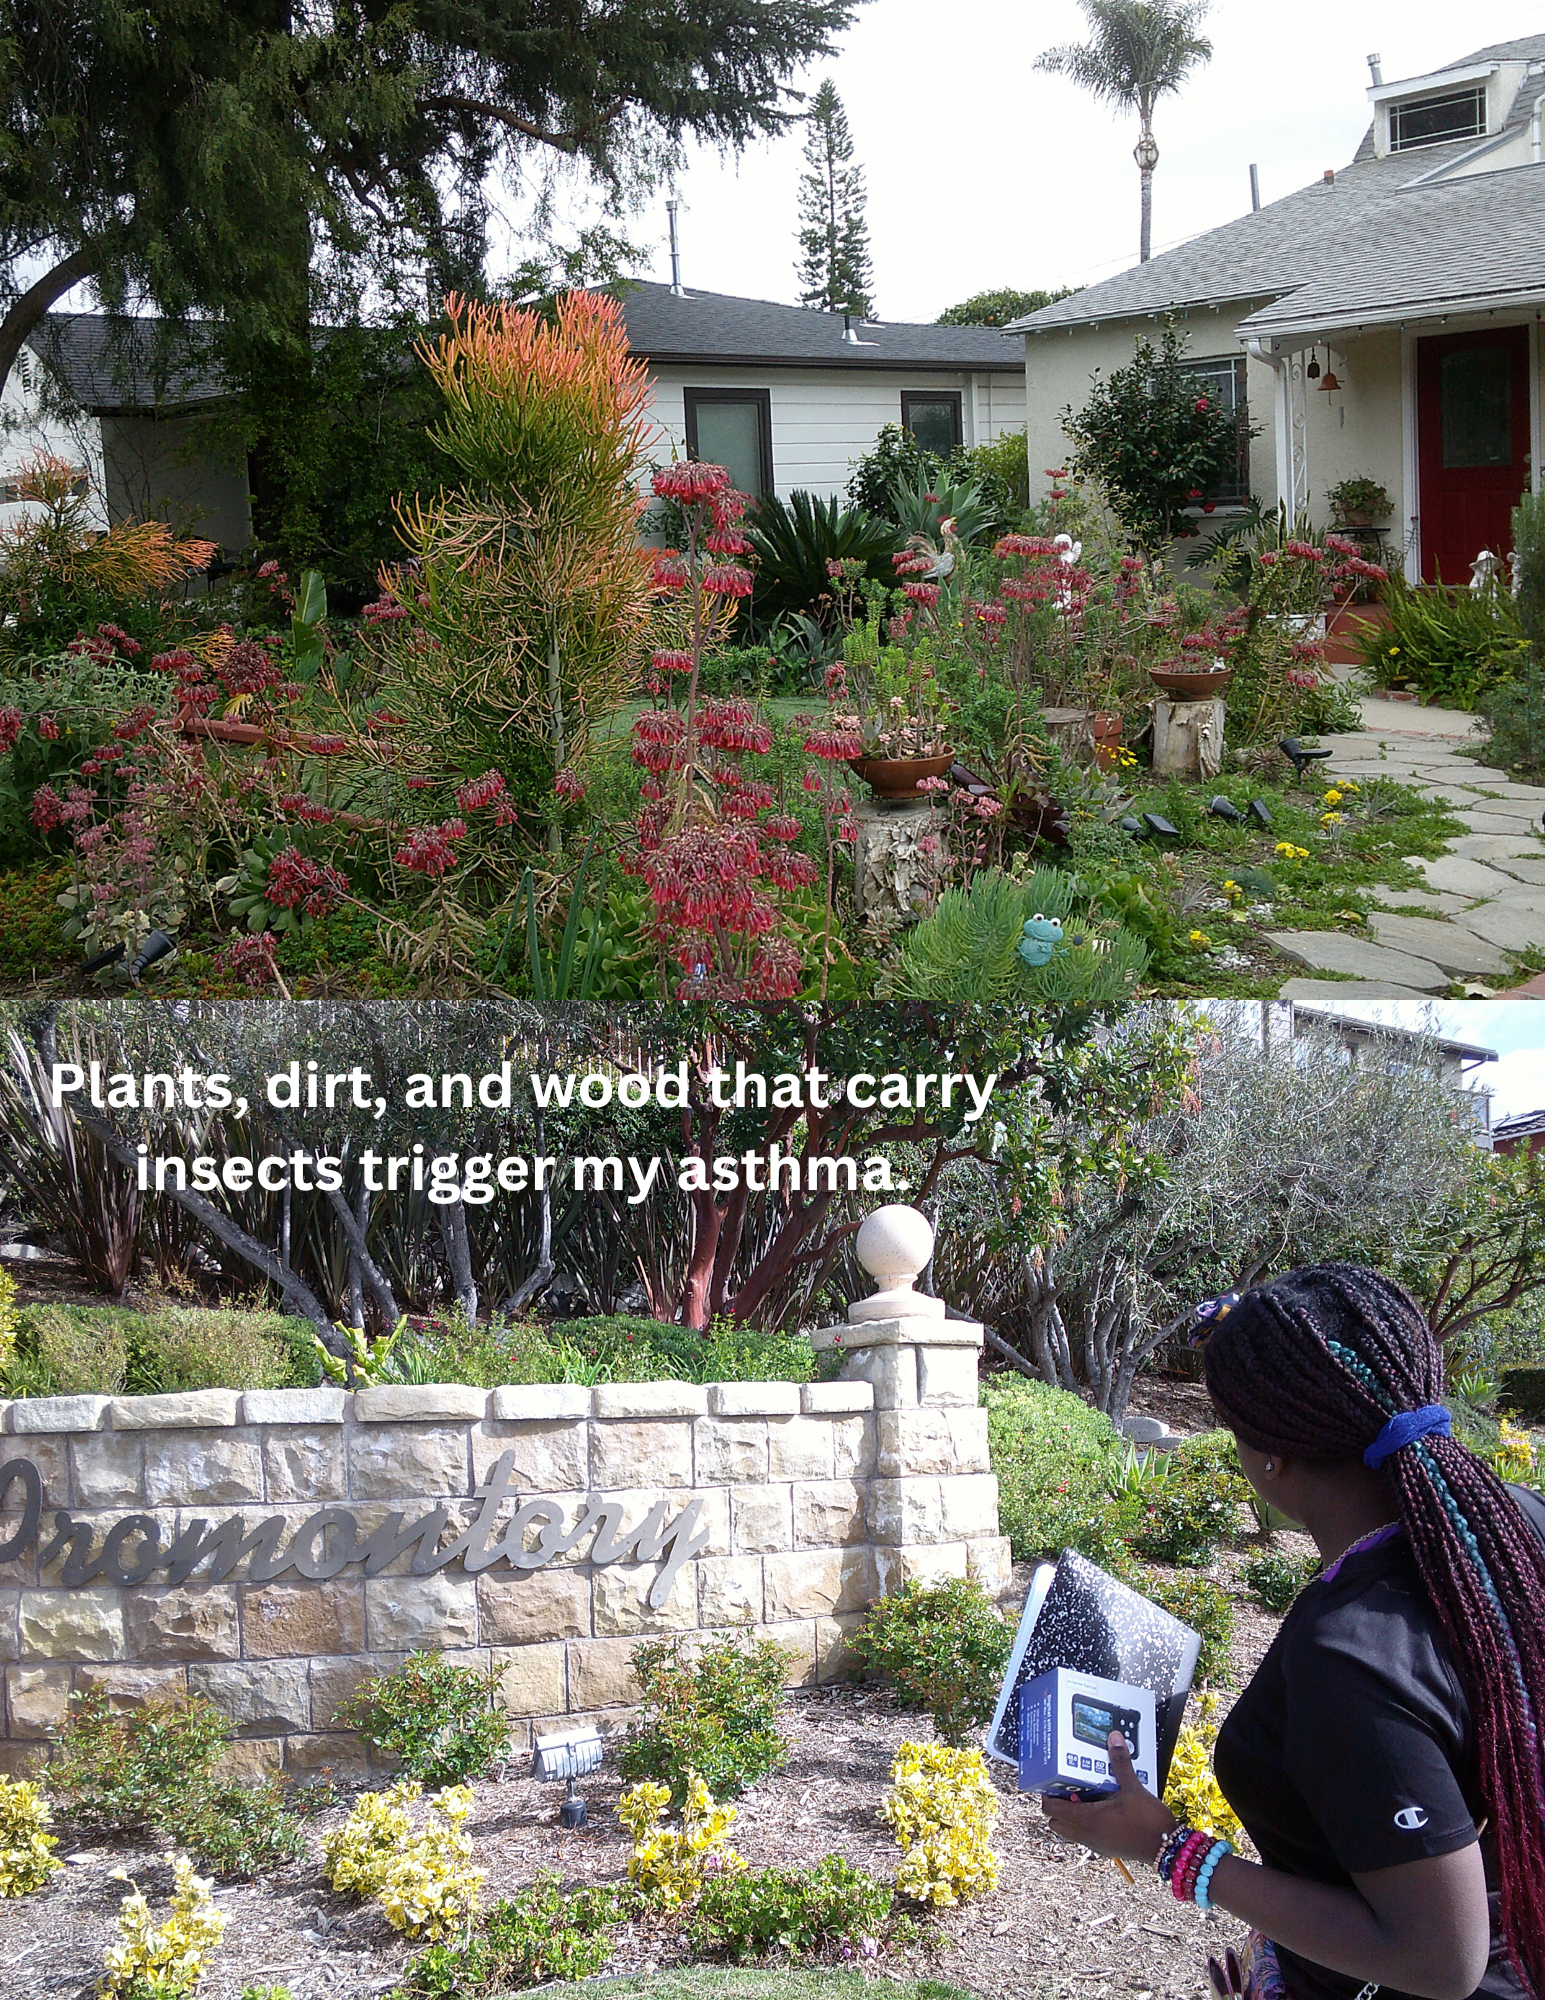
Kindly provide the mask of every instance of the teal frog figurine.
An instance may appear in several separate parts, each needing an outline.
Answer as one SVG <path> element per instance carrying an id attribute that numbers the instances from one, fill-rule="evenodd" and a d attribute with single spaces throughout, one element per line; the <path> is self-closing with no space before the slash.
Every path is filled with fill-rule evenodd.
<path id="1" fill-rule="evenodd" d="M 1017 954 L 1027 967 L 1038 969 L 1049 963 L 1057 946 L 1063 938 L 1061 921 L 1038 912 L 1024 922 L 1022 936 L 1017 946 Z"/>

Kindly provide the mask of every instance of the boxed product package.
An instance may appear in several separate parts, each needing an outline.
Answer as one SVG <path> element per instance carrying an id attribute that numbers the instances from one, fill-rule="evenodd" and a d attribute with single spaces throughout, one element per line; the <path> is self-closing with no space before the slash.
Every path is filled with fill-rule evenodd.
<path id="1" fill-rule="evenodd" d="M 1023 1791 L 1089 1794 L 1115 1790 L 1118 1782 L 1109 1769 L 1109 1736 L 1114 1729 L 1123 1735 L 1139 1782 L 1154 1795 L 1158 1794 L 1154 1696 L 1152 1690 L 1066 1667 L 1054 1667 L 1021 1686 L 1018 1698 L 1019 1789 Z"/>

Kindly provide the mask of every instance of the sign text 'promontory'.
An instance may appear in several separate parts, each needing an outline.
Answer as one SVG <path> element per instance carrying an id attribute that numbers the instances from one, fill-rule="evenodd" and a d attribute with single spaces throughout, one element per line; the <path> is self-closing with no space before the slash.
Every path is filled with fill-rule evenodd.
<path id="1" fill-rule="evenodd" d="M 391 1513 L 364 1538 L 354 1514 L 340 1505 L 323 1506 L 302 1522 L 285 1542 L 286 1516 L 273 1514 L 250 1526 L 241 1518 L 189 1520 L 164 1548 L 161 1523 L 149 1513 L 124 1514 L 97 1545 L 95 1525 L 56 1510 L 50 1530 L 43 1527 L 43 1479 L 37 1463 L 22 1456 L 0 1463 L 0 1509 L 17 1483 L 23 1492 L 16 1528 L 0 1542 L 0 1563 L 18 1560 L 37 1544 L 39 1570 L 64 1557 L 59 1580 L 68 1588 L 100 1582 L 135 1588 L 163 1571 L 168 1582 L 178 1586 L 203 1567 L 199 1581 L 223 1582 L 248 1558 L 247 1580 L 260 1584 L 290 1572 L 309 1579 L 328 1580 L 357 1562 L 372 1577 L 412 1549 L 411 1574 L 430 1575 L 458 1561 L 472 1575 L 503 1565 L 516 1571 L 533 1570 L 576 1549 L 593 1530 L 596 1537 L 588 1559 L 595 1564 L 665 1561 L 647 1596 L 652 1608 L 663 1607 L 680 1569 L 707 1546 L 710 1531 L 698 1525 L 704 1502 L 694 1497 L 667 1523 L 668 1503 L 660 1500 L 633 1529 L 625 1529 L 625 1508 L 619 1497 L 587 1496 L 572 1527 L 566 1525 L 565 1505 L 555 1498 L 536 1498 L 519 1505 L 506 1523 L 498 1519 L 510 1493 L 515 1454 L 507 1450 L 472 1497 L 481 1502 L 473 1521 L 442 1546 L 451 1511 L 443 1503 L 409 1523 L 401 1511 Z"/>

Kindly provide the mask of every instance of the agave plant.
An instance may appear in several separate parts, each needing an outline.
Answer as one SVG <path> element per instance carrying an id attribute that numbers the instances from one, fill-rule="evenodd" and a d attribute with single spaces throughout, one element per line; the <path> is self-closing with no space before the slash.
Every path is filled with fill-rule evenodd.
<path id="1" fill-rule="evenodd" d="M 829 565 L 854 562 L 892 582 L 889 559 L 897 543 L 892 526 L 858 509 L 845 509 L 834 495 L 823 500 L 805 491 L 795 491 L 786 502 L 771 494 L 764 497 L 744 524 L 753 549 L 755 584 L 751 608 L 758 631 L 792 616 L 807 614 L 828 630 L 836 623 L 838 593 Z"/>
<path id="2" fill-rule="evenodd" d="M 942 478 L 931 481 L 923 477 L 910 484 L 898 484 L 891 492 L 891 510 L 904 538 L 920 534 L 935 544 L 942 542 L 942 523 L 952 521 L 952 534 L 962 544 L 969 545 L 996 531 L 1003 524 L 997 509 L 977 485 L 945 483 Z"/>

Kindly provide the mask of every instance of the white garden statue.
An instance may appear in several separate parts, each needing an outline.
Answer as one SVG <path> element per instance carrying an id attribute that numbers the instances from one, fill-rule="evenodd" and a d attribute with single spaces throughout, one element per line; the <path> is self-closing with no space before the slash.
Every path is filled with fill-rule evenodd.
<path id="1" fill-rule="evenodd" d="M 915 1291 L 915 1280 L 933 1257 L 934 1231 L 926 1216 L 907 1204 L 888 1204 L 875 1209 L 861 1225 L 854 1244 L 858 1260 L 879 1282 L 876 1292 L 849 1305 L 847 1315 L 850 1324 L 909 1319 L 944 1319 L 945 1301 Z"/>

